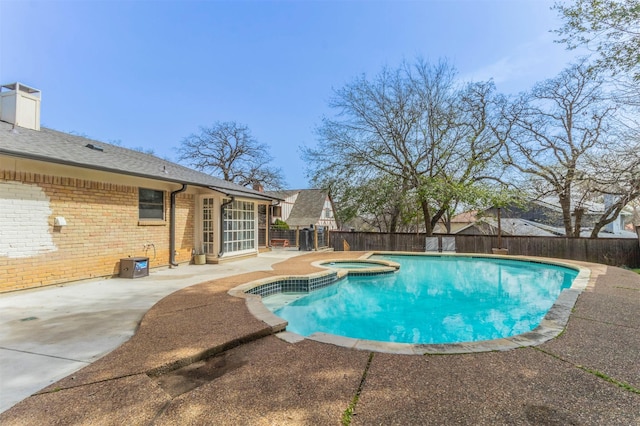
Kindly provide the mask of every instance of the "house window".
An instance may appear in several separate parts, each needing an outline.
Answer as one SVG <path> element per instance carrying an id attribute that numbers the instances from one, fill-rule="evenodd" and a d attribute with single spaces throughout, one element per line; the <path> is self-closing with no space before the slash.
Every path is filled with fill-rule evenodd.
<path id="1" fill-rule="evenodd" d="M 255 249 L 256 232 L 255 209 L 255 203 L 235 200 L 224 208 L 224 252 L 228 253 Z"/>
<path id="2" fill-rule="evenodd" d="M 143 188 L 139 188 L 139 219 L 155 219 L 164 220 L 164 191 L 161 191 Z"/>
<path id="3" fill-rule="evenodd" d="M 272 206 L 272 215 L 279 218 L 282 217 L 282 207 L 280 206 Z"/>

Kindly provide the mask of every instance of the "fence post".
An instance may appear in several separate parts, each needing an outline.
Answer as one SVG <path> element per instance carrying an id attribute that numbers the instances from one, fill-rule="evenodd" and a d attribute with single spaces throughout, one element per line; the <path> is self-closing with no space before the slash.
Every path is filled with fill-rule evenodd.
<path id="1" fill-rule="evenodd" d="M 296 226 L 296 232 L 295 234 L 296 238 L 295 237 L 296 241 L 296 247 L 300 248 L 299 241 L 299 226 Z"/>
<path id="2" fill-rule="evenodd" d="M 318 251 L 318 227 L 316 226 L 313 227 L 314 231 L 314 247 L 315 251 Z"/>

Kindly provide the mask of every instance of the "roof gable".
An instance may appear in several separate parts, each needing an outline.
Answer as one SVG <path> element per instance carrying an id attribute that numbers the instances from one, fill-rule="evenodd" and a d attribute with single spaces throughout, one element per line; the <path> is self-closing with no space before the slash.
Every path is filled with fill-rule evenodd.
<path id="1" fill-rule="evenodd" d="M 316 224 L 321 217 L 323 210 L 325 201 L 328 196 L 328 191 L 319 189 L 307 189 L 305 190 L 299 190 L 295 203 L 292 208 L 290 215 L 287 219 L 287 223 L 291 226 L 308 226 L 314 224 Z"/>

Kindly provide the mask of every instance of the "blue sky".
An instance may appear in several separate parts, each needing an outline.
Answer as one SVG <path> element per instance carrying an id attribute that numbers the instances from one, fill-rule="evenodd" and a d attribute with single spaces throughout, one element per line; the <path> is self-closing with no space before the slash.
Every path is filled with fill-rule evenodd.
<path id="1" fill-rule="evenodd" d="M 363 73 L 372 77 L 385 66 L 397 67 L 403 59 L 413 61 L 417 56 L 435 62 L 446 57 L 458 70 L 461 81 L 494 79 L 500 92 L 513 93 L 529 89 L 534 83 L 557 75 L 576 55 L 555 42 L 551 31 L 561 26 L 550 0 L 356 1 L 56 1 L 0 0 L 0 84 L 19 82 L 42 90 L 41 125 L 132 148 L 152 150 L 156 155 L 175 161 L 180 141 L 203 126 L 210 126 L 217 121 L 236 121 L 247 125 L 256 139 L 268 145 L 276 166 L 283 169 L 288 188 L 308 188 L 298 147 L 316 145 L 314 130 L 323 116 L 333 113 L 327 106 L 333 92 Z"/>

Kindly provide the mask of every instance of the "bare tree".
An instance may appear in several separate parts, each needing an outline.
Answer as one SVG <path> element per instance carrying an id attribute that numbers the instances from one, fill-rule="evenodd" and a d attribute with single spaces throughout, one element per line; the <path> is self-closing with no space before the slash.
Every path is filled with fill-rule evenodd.
<path id="1" fill-rule="evenodd" d="M 217 122 L 209 128 L 201 127 L 199 133 L 192 134 L 182 140 L 179 152 L 179 161 L 183 162 L 196 169 L 235 183 L 244 186 L 250 186 L 261 185 L 268 189 L 282 189 L 284 185 L 284 179 L 281 169 L 274 167 L 269 164 L 273 159 L 269 152 L 268 146 L 255 140 L 247 126 L 233 122 Z"/>
<path id="2" fill-rule="evenodd" d="M 579 237 L 582 217 L 587 202 L 602 202 L 604 194 L 615 195 L 616 201 L 609 205 L 593 232 L 595 236 L 602 227 L 613 220 L 628 201 L 638 196 L 638 168 L 640 164 L 634 152 L 635 143 L 627 143 L 625 138 L 620 137 L 617 106 L 611 103 L 604 91 L 604 81 L 584 60 L 567 68 L 556 77 L 538 84 L 530 91 L 511 104 L 506 116 L 513 127 L 509 134 L 505 152 L 505 162 L 515 168 L 529 184 L 530 189 L 539 197 L 553 196 L 557 198 L 562 211 L 563 222 L 566 235 Z"/>
<path id="3" fill-rule="evenodd" d="M 597 155 L 589 158 L 591 164 L 590 168 L 597 171 L 586 178 L 588 189 L 602 199 L 604 206 L 604 211 L 593 227 L 591 238 L 597 237 L 602 228 L 617 219 L 622 210 L 630 203 L 640 198 L 640 154 L 638 150 L 640 146 L 640 135 L 635 128 L 623 127 L 617 139 L 617 144 L 611 146 L 609 152 L 605 155 Z"/>
<path id="4" fill-rule="evenodd" d="M 503 145 L 497 136 L 494 109 L 498 101 L 492 83 L 473 83 L 461 87 L 455 80 L 456 70 L 444 61 L 434 65 L 419 60 L 414 64 L 404 63 L 396 70 L 385 69 L 371 81 L 363 75 L 336 92 L 330 104 L 338 112 L 334 118 L 325 118 L 317 130 L 320 145 L 315 149 L 303 149 L 303 157 L 311 167 L 309 173 L 313 181 L 343 187 L 336 182 L 348 182 L 351 187 L 366 188 L 369 181 L 395 182 L 395 190 L 404 196 L 400 198 L 404 204 L 410 200 L 415 203 L 409 211 L 419 208 L 424 224 L 424 230 L 428 235 L 432 234 L 434 226 L 449 209 L 453 202 L 478 182 L 494 176 L 489 165 Z M 390 232 L 398 228 L 391 225 Z M 403 206 L 398 206 L 398 212 L 403 210 Z M 332 186 L 332 194 L 338 195 Z"/>

